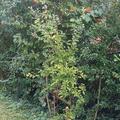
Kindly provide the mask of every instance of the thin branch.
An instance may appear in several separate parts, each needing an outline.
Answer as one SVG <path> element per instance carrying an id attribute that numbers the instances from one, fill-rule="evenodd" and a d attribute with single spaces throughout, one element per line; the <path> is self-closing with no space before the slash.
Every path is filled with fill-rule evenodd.
<path id="1" fill-rule="evenodd" d="M 95 113 L 94 120 L 98 119 L 97 118 L 98 113 L 99 109 L 100 101 L 101 87 L 101 80 L 100 78 L 99 82 L 98 95 L 97 100 L 97 104 Z"/>
<path id="2" fill-rule="evenodd" d="M 49 101 L 48 94 L 48 92 L 46 96 L 47 104 L 48 108 L 50 116 L 51 116 L 51 110 Z M 46 89 L 48 86 L 48 78 L 46 76 Z"/>
<path id="3" fill-rule="evenodd" d="M 9 81 L 9 79 L 5 79 L 7 80 L 0 80 L 0 83 L 5 83 Z"/>
<path id="4" fill-rule="evenodd" d="M 54 106 L 53 105 L 54 116 L 56 113 L 56 107 L 55 102 L 56 104 L 56 100 L 55 96 L 53 96 Z"/>

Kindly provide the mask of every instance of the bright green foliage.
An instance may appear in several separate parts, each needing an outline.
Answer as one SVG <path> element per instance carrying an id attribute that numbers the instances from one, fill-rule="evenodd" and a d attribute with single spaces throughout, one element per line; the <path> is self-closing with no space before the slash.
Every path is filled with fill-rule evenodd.
<path id="1" fill-rule="evenodd" d="M 38 19 L 34 22 L 38 24 L 36 24 L 40 31 L 36 31 L 39 32 L 41 32 L 42 38 L 43 36 L 43 41 L 45 44 L 43 54 L 45 56 L 46 60 L 43 64 L 43 68 L 42 73 L 41 71 L 43 77 L 48 77 L 49 85 L 48 84 L 48 89 L 53 90 L 58 88 L 60 90 L 59 92 L 59 96 L 64 99 L 66 98 L 69 99 L 73 97 L 79 98 L 78 99 L 78 101 L 80 104 L 84 102 L 84 100 L 81 94 L 82 92 L 84 95 L 85 89 L 85 88 L 84 84 L 81 84 L 78 89 L 77 86 L 77 78 L 83 74 L 82 72 L 78 70 L 78 68 L 74 65 L 76 64 L 76 60 L 75 55 L 77 51 L 77 43 L 78 39 L 77 37 L 77 33 L 75 33 L 75 29 L 73 29 L 73 37 L 71 41 L 66 41 L 66 47 L 65 49 L 64 42 L 64 41 L 66 38 L 65 34 L 56 27 L 58 27 L 57 24 L 59 24 L 59 20 L 58 22 L 56 17 L 56 19 L 49 15 L 49 17 L 46 12 L 45 14 L 47 19 L 44 23 L 38 23 Z M 78 74 L 78 76 L 75 75 Z M 49 78 L 50 76 L 50 80 Z M 71 102 L 70 100 L 69 102 Z M 44 16 L 44 13 L 43 14 Z"/>

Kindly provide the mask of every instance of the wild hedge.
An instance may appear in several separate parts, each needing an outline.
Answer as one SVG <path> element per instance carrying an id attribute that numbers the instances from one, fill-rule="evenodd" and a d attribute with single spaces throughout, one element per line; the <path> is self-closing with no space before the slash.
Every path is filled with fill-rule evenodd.
<path id="1" fill-rule="evenodd" d="M 1 80 L 1 84 L 5 83 L 4 89 L 6 89 L 7 93 L 16 95 L 16 99 L 22 98 L 26 99 L 41 106 L 48 112 L 48 116 L 53 120 L 118 120 L 120 117 L 119 113 L 120 107 L 120 102 L 119 98 L 120 92 L 120 58 L 119 54 L 120 50 L 120 12 L 120 1 L 118 0 L 109 1 L 95 0 L 91 1 L 69 0 L 70 1 L 62 0 L 33 0 L 17 1 L 14 0 L 9 3 L 2 0 L 0 12 L 2 17 L 0 18 L 1 24 L 0 26 L 1 30 L 0 32 L 1 36 L 0 40 L 1 44 L 0 53 L 1 57 L 0 72 L 6 74 L 0 78 L 8 81 Z M 6 10 L 5 4 L 8 6 Z M 3 15 L 3 10 L 6 13 Z"/>

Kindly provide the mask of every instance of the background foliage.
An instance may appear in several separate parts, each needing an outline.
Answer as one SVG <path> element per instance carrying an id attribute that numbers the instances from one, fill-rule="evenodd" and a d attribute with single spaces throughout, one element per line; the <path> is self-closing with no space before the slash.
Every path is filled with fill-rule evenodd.
<path id="1" fill-rule="evenodd" d="M 120 1 L 118 0 L 81 0 L 42 0 L 5 0 L 0 2 L 0 36 L 1 34 L 0 43 L 0 81 L 1 89 L 6 91 L 7 95 L 13 95 L 18 100 L 21 98 L 27 100 L 42 107 L 43 111 L 47 111 L 49 119 L 54 120 L 109 120 L 118 120 L 120 117 L 119 113 L 120 107 L 120 97 L 119 99 L 120 91 L 120 58 L 119 54 L 120 50 L 120 12 Z"/>

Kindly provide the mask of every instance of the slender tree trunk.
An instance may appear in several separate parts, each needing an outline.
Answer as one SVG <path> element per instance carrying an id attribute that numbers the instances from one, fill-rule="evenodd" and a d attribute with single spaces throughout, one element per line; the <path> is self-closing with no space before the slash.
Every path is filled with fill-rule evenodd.
<path id="1" fill-rule="evenodd" d="M 48 94 L 48 92 L 46 96 L 47 104 L 48 108 L 50 116 L 51 116 L 51 110 L 49 101 Z M 48 86 L 48 78 L 46 76 L 46 89 Z"/>
<path id="2" fill-rule="evenodd" d="M 101 80 L 100 78 L 99 83 L 98 94 L 97 101 L 96 112 L 95 110 L 94 120 L 98 119 L 97 118 L 98 113 L 99 109 L 100 100 L 101 88 Z"/>

